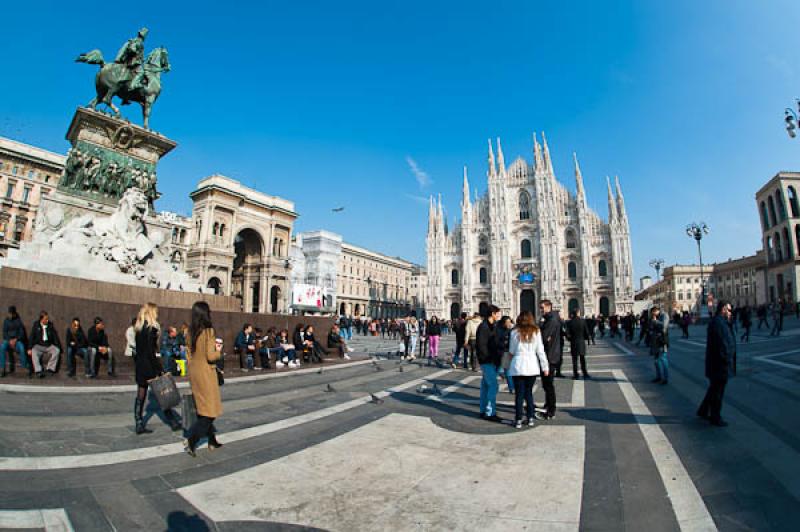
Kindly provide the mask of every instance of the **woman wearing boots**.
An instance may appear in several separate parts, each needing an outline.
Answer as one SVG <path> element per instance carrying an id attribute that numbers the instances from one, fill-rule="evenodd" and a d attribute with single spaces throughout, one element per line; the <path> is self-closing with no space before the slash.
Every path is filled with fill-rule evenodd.
<path id="1" fill-rule="evenodd" d="M 160 326 L 158 322 L 158 310 L 156 305 L 152 303 L 146 303 L 139 311 L 134 328 L 135 332 L 135 375 L 137 386 L 137 394 L 134 407 L 135 429 L 137 434 L 149 433 L 153 431 L 146 428 L 143 418 L 143 411 L 148 389 L 148 382 L 163 373 L 162 365 L 156 356 L 158 352 Z M 182 428 L 176 413 L 171 409 L 164 411 L 164 415 L 172 430 L 176 431 Z"/>
<path id="2" fill-rule="evenodd" d="M 207 436 L 209 451 L 223 446 L 216 439 L 213 421 L 222 414 L 222 408 L 220 392 L 215 362 L 220 358 L 220 352 L 215 343 L 215 334 L 211 322 L 209 305 L 204 302 L 196 302 L 192 308 L 192 323 L 190 331 L 190 341 L 187 346 L 188 373 L 197 412 L 197 420 L 189 431 L 189 435 L 184 444 L 186 452 L 194 458 L 198 442 Z"/>

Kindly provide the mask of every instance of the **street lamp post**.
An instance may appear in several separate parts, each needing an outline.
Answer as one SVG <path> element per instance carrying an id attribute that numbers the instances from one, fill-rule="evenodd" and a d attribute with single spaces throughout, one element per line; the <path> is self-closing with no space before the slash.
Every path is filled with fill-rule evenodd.
<path id="1" fill-rule="evenodd" d="M 706 298 L 705 284 L 704 275 L 701 242 L 702 238 L 710 232 L 709 228 L 703 221 L 698 223 L 692 223 L 686 226 L 686 235 L 695 240 L 697 244 L 700 266 L 701 300 L 699 310 L 700 317 L 702 318 L 703 313 L 702 308 L 707 305 Z"/>
<path id="2" fill-rule="evenodd" d="M 800 99 L 796 99 L 798 110 L 797 112 L 790 108 L 785 108 L 785 117 L 786 129 L 788 134 L 790 138 L 795 138 L 797 135 L 796 131 L 795 131 L 800 124 L 800 119 L 797 117 L 800 112 Z"/>
<path id="3" fill-rule="evenodd" d="M 656 279 L 656 283 L 660 281 L 660 271 L 664 263 L 664 259 L 659 258 L 657 259 L 652 259 L 649 263 L 650 266 L 655 269 L 657 275 Z"/>

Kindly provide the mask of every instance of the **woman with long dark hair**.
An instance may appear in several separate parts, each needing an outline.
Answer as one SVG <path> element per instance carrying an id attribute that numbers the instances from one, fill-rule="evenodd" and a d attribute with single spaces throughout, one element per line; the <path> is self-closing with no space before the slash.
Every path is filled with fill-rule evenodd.
<path id="1" fill-rule="evenodd" d="M 509 343 L 509 351 L 512 355 L 508 374 L 513 377 L 515 394 L 515 425 L 517 429 L 522 428 L 523 400 L 526 404 L 527 412 L 528 426 L 534 426 L 535 410 L 533 399 L 533 386 L 538 375 L 547 376 L 550 370 L 540 331 L 531 312 L 525 311 L 518 316 L 516 328 L 512 330 Z"/>
<path id="2" fill-rule="evenodd" d="M 222 414 L 221 398 L 216 367 L 216 362 L 220 359 L 221 351 L 217 349 L 214 330 L 211 322 L 210 309 L 207 303 L 201 301 L 194 304 L 192 308 L 192 321 L 190 331 L 190 340 L 187 346 L 187 356 L 188 374 L 197 411 L 197 420 L 189 431 L 189 435 L 184 444 L 186 452 L 195 457 L 196 446 L 201 439 L 207 437 L 209 450 L 213 450 L 222 446 L 215 437 L 216 430 L 212 422 Z"/>
<path id="3" fill-rule="evenodd" d="M 147 303 L 141 307 L 134 326 L 135 334 L 135 377 L 137 385 L 137 392 L 134 409 L 135 427 L 136 434 L 150 433 L 153 431 L 146 428 L 143 416 L 143 411 L 148 389 L 148 382 L 163 373 L 163 368 L 156 355 L 159 351 L 159 343 L 160 325 L 158 321 L 158 307 L 153 303 Z M 164 410 L 164 415 L 172 430 L 176 431 L 182 428 L 176 413 L 172 409 Z"/>

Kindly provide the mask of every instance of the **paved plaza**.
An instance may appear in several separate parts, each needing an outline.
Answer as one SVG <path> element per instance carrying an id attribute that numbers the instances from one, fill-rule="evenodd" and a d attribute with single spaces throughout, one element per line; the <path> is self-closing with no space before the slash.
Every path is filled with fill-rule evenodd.
<path id="1" fill-rule="evenodd" d="M 722 414 L 731 426 L 717 429 L 694 415 L 706 387 L 703 376 L 704 328 L 693 327 L 688 341 L 672 330 L 669 386 L 649 383 L 654 369 L 643 348 L 617 340 L 601 340 L 588 350 L 591 380 L 557 379 L 560 409 L 556 419 L 516 431 L 511 425 L 485 422 L 477 417 L 480 374 L 387 357 L 397 349 L 397 341 L 358 337 L 352 343 L 360 355 L 349 364 L 233 379 L 223 387 L 224 413 L 217 424 L 224 447 L 210 452 L 204 445 L 193 459 L 182 452 L 181 438 L 153 415 L 149 424 L 156 432 L 141 437 L 133 434 L 131 391 L 111 386 L 84 393 L 79 388 L 37 387 L 35 391 L 17 391 L 14 384 L 1 387 L 0 529 L 75 530 L 323 530 L 352 531 L 397 530 L 795 530 L 800 518 L 800 389 L 800 326 L 792 317 L 782 338 L 768 338 L 765 331 L 754 331 L 751 343 L 740 347 L 737 377 L 730 382 Z M 499 413 L 511 421 L 513 399 L 502 384 Z M 452 352 L 453 336 L 444 339 L 443 352 Z M 564 375 L 572 376 L 567 352 Z M 544 396 L 538 388 L 535 394 L 540 407 Z"/>

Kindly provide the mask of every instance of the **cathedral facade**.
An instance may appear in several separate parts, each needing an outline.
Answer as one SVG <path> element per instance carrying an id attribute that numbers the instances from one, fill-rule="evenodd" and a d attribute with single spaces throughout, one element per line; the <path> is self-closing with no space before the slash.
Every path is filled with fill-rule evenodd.
<path id="1" fill-rule="evenodd" d="M 461 207 L 461 222 L 449 230 L 439 197 L 438 205 L 431 197 L 426 242 L 428 278 L 426 310 L 428 316 L 453 317 L 462 312 L 477 312 L 492 303 L 514 318 L 524 309 L 538 314 L 538 302 L 547 298 L 564 314 L 579 307 L 586 314 L 622 314 L 632 310 L 634 297 L 631 247 L 629 225 L 619 180 L 615 179 L 616 195 L 608 178 L 608 220 L 604 220 L 587 206 L 582 174 L 575 156 L 576 194 L 571 193 L 556 179 L 544 133 L 541 144 L 533 138 L 533 164 L 520 157 L 507 168 L 499 138 L 496 156 L 490 139 L 488 155 L 488 191 L 483 197 L 471 199 L 466 167 L 464 171 Z"/>

